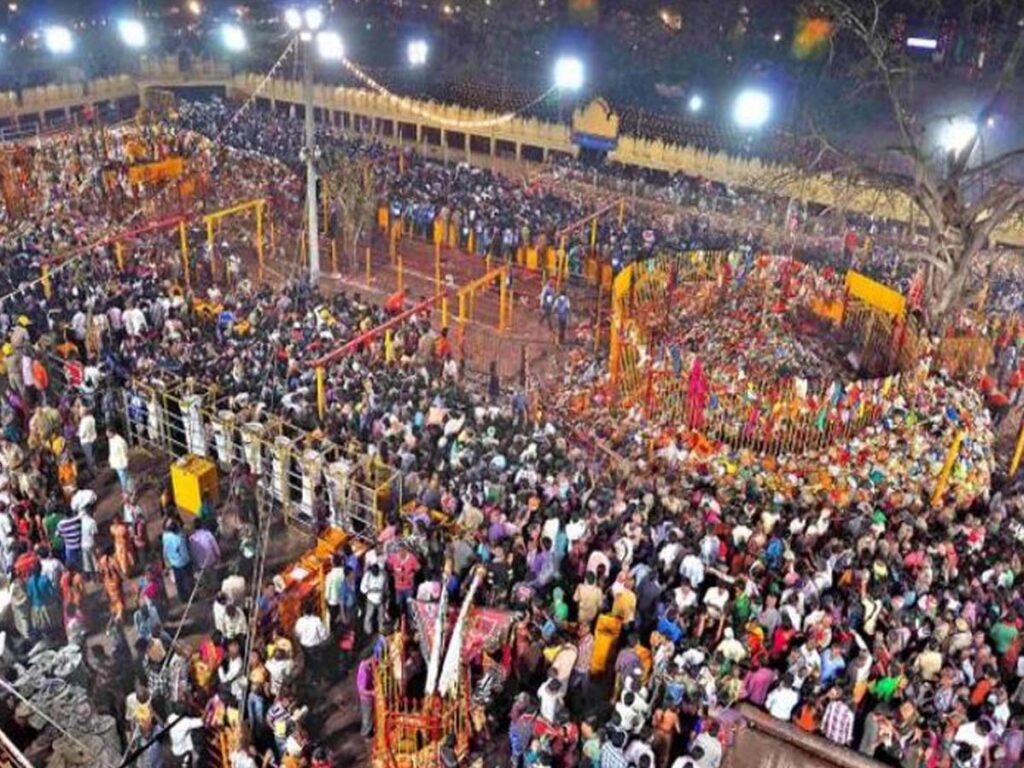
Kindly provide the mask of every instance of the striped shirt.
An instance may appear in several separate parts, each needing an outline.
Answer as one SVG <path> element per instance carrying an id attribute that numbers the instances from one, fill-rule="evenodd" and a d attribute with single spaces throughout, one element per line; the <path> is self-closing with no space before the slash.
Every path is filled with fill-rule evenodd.
<path id="1" fill-rule="evenodd" d="M 80 518 L 76 517 L 66 517 L 57 524 L 57 531 L 60 537 L 63 541 L 66 549 L 76 550 L 81 548 L 82 538 L 82 522 Z"/>
<path id="2" fill-rule="evenodd" d="M 849 745 L 852 741 L 853 735 L 854 717 L 852 712 L 845 702 L 838 700 L 830 702 L 825 710 L 821 725 L 821 731 L 826 738 L 839 745 Z"/>

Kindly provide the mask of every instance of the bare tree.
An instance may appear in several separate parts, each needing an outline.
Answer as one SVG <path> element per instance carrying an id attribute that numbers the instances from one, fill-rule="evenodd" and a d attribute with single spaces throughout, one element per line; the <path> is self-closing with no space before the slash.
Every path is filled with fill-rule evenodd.
<path id="1" fill-rule="evenodd" d="M 993 14 L 997 22 L 990 27 L 1004 35 L 1001 65 L 987 78 L 982 67 L 965 107 L 952 111 L 940 105 L 946 84 L 956 82 L 952 75 L 942 74 L 933 58 L 908 49 L 903 40 L 892 37 L 896 7 L 890 0 L 818 0 L 816 8 L 831 24 L 831 49 L 822 76 L 848 85 L 841 103 L 831 105 L 830 119 L 819 104 L 803 110 L 804 127 L 820 142 L 820 150 L 803 170 L 815 173 L 825 170 L 887 193 L 901 194 L 913 202 L 915 225 L 927 238 L 927 246 L 911 257 L 922 261 L 925 275 L 924 308 L 930 328 L 938 331 L 953 313 L 984 288 L 981 260 L 1000 229 L 1024 212 L 1024 186 L 1015 179 L 1024 145 L 1000 147 L 994 157 L 981 142 L 986 126 L 1013 92 L 1024 47 L 1024 27 L 1017 23 L 1024 12 L 1016 3 L 993 0 L 917 0 L 900 3 L 900 11 L 910 9 L 919 24 L 956 17 L 966 24 L 976 24 L 980 14 Z M 869 105 L 878 105 L 886 118 L 883 138 L 864 142 L 843 129 L 842 116 Z"/>
<path id="2" fill-rule="evenodd" d="M 373 225 L 377 204 L 374 170 L 370 161 L 365 159 L 357 160 L 342 155 L 331 162 L 325 175 L 331 200 L 334 204 L 337 215 L 335 238 L 343 257 L 347 255 L 351 272 L 360 271 L 360 243 L 364 235 Z"/>

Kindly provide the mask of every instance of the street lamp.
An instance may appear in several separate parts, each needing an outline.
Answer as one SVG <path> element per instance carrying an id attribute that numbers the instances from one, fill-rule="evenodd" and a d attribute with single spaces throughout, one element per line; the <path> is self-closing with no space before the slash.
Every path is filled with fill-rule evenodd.
<path id="1" fill-rule="evenodd" d="M 771 111 L 771 100 L 765 92 L 758 90 L 748 89 L 739 93 L 733 106 L 733 117 L 738 127 L 746 129 L 757 129 L 761 127 L 768 121 Z"/>
<path id="2" fill-rule="evenodd" d="M 336 32 L 330 31 L 322 31 L 316 34 L 316 42 L 317 52 L 320 57 L 328 61 L 339 61 L 344 58 L 344 47 L 341 38 Z"/>
<path id="3" fill-rule="evenodd" d="M 227 50 L 233 53 L 237 53 L 243 51 L 247 48 L 247 39 L 244 30 L 238 25 L 231 23 L 224 23 L 221 28 L 221 35 L 222 41 Z"/>
<path id="4" fill-rule="evenodd" d="M 576 91 L 583 87 L 584 79 L 584 65 L 580 59 L 572 56 L 562 56 L 556 62 L 554 72 L 555 87 L 561 91 Z"/>
<path id="5" fill-rule="evenodd" d="M 324 21 L 323 11 L 318 7 L 312 6 L 302 10 L 296 7 L 290 7 L 285 10 L 284 19 L 289 29 L 298 34 L 299 39 L 304 45 L 303 93 L 304 99 L 304 127 L 305 139 L 302 158 L 306 165 L 307 240 L 309 252 L 309 280 L 311 285 L 317 285 L 320 275 L 318 210 L 316 196 L 316 163 L 319 153 L 315 143 L 314 108 L 314 45 L 319 55 L 328 60 L 341 60 L 344 56 L 343 42 L 336 32 L 320 31 Z"/>
<path id="6" fill-rule="evenodd" d="M 55 55 L 65 55 L 70 53 L 74 47 L 74 41 L 71 32 L 66 26 L 59 25 L 47 26 L 43 31 L 43 36 L 44 44 L 48 51 Z"/>
<path id="7" fill-rule="evenodd" d="M 122 19 L 117 22 L 118 33 L 125 45 L 131 48 L 141 48 L 145 46 L 147 42 L 147 32 L 145 26 L 139 21 L 135 19 Z"/>
<path id="8" fill-rule="evenodd" d="M 977 123 L 970 118 L 958 117 L 947 121 L 941 131 L 939 139 L 941 145 L 946 152 L 957 155 L 966 149 L 974 139 L 978 131 Z"/>
<path id="9" fill-rule="evenodd" d="M 427 61 L 429 49 L 427 42 L 424 40 L 413 40 L 408 43 L 407 48 L 407 58 L 411 67 L 421 67 L 425 65 Z"/>

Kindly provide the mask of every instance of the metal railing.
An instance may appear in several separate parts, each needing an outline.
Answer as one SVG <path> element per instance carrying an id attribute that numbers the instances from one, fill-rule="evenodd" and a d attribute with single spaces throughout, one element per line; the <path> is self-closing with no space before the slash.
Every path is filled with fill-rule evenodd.
<path id="1" fill-rule="evenodd" d="M 153 381 L 149 383 L 134 381 L 124 389 L 123 402 L 126 438 L 131 445 L 162 453 L 175 460 L 191 455 L 209 458 L 226 474 L 243 467 L 256 478 L 289 523 L 312 528 L 323 511 L 328 524 L 357 537 L 373 539 L 382 525 L 386 510 L 401 506 L 401 484 L 396 481 L 396 470 L 368 454 L 356 455 L 314 433 L 302 429 L 243 397 L 233 398 L 221 395 L 216 389 L 188 381 Z"/>

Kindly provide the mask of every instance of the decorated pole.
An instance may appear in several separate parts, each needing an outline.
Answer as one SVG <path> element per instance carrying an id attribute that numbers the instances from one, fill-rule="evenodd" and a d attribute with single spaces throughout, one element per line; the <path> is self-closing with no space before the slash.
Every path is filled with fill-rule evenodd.
<path id="1" fill-rule="evenodd" d="M 955 436 L 947 454 L 944 464 L 936 484 L 931 500 L 932 507 L 937 507 L 941 502 L 943 496 L 947 488 L 949 479 L 954 465 L 959 454 L 960 447 L 965 436 L 965 432 L 961 429 Z M 1019 460 L 1019 456 L 1015 453 L 1015 459 Z M 1018 449 L 1020 446 L 1020 440 L 1018 440 Z"/>
<path id="2" fill-rule="evenodd" d="M 1021 425 L 1009 469 L 1009 478 L 1013 478 L 1018 470 L 1024 451 L 1024 419 L 1022 419 Z"/>

